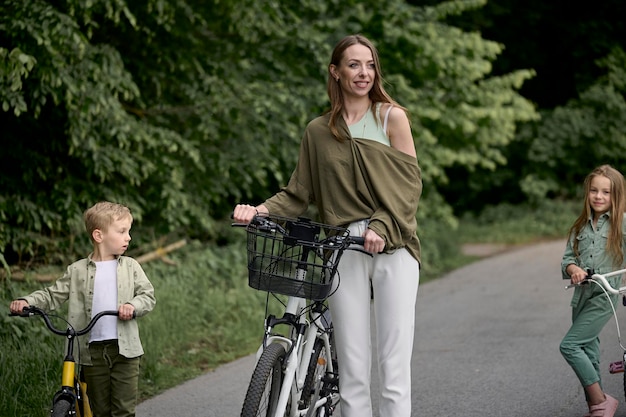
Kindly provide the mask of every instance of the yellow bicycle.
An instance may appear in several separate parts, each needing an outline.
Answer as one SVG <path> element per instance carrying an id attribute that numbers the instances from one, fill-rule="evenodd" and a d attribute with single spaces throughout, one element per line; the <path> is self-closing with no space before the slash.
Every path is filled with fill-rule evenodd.
<path id="1" fill-rule="evenodd" d="M 86 393 L 86 383 L 79 378 L 77 362 L 74 358 L 73 353 L 74 344 L 76 337 L 87 334 L 101 317 L 108 315 L 118 316 L 118 311 L 112 310 L 103 311 L 94 316 L 85 328 L 80 330 L 76 330 L 70 325 L 65 329 L 60 329 L 56 328 L 50 319 L 51 316 L 41 309 L 33 306 L 24 307 L 22 314 L 9 314 L 12 316 L 29 317 L 34 316 L 40 316 L 43 320 L 50 331 L 57 335 L 67 337 L 66 349 L 62 371 L 62 381 L 60 390 L 54 394 L 50 413 L 51 417 L 92 417 L 91 411 Z"/>

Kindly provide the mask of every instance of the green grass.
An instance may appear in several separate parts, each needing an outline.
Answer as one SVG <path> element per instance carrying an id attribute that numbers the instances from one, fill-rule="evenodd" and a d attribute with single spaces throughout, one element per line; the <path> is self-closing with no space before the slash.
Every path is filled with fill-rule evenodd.
<path id="1" fill-rule="evenodd" d="M 459 229 L 460 243 L 493 243 L 516 244 L 528 244 L 539 240 L 565 238 L 570 227 L 580 212 L 580 203 L 549 201 L 537 207 L 502 205 L 485 208 L 479 216 L 466 215 L 461 219 Z"/>
<path id="2" fill-rule="evenodd" d="M 146 353 L 143 358 L 140 379 L 140 398 L 145 399 L 223 364 L 255 351 L 262 337 L 266 294 L 250 289 L 247 285 L 244 234 L 238 229 L 229 238 L 231 244 L 223 246 L 191 244 L 169 256 L 175 265 L 157 261 L 143 265 L 155 288 L 157 299 L 156 309 L 139 321 L 141 337 Z M 9 300 L 42 287 L 39 283 L 2 281 L 0 285 L 0 301 L 6 308 L 0 318 L 0 370 L 3 382 L 0 386 L 0 408 L 5 417 L 43 417 L 47 415 L 51 399 L 60 382 L 63 342 L 62 338 L 51 335 L 39 320 L 7 317 Z M 540 240 L 563 238 L 577 214 L 576 205 L 551 202 L 541 207 L 516 207 L 504 206 L 488 208 L 479 216 L 467 216 L 461 219 L 458 229 L 435 222 L 424 225 L 420 230 L 423 252 L 422 282 L 434 279 L 446 272 L 477 259 L 463 254 L 460 249 L 463 243 L 531 244 Z M 275 301 L 270 308 L 277 309 Z M 65 266 L 58 266 L 61 273 Z"/>

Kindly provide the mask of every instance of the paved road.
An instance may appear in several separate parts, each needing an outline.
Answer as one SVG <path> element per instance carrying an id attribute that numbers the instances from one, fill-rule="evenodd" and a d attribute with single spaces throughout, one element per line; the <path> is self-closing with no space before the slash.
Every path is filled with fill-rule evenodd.
<path id="1" fill-rule="evenodd" d="M 476 262 L 420 287 L 416 312 L 416 333 L 413 363 L 413 416 L 446 417 L 581 417 L 586 411 L 584 394 L 571 370 L 560 356 L 557 345 L 569 326 L 571 292 L 563 290 L 565 283 L 560 280 L 559 263 L 565 242 L 549 242 L 507 252 Z M 177 416 L 235 417 L 239 415 L 247 383 L 254 364 L 254 358 L 249 356 L 224 366 L 140 404 L 137 411 L 138 417 L 157 416 Z M 608 363 L 622 358 L 614 321 L 610 321 L 601 336 L 603 381 L 606 390 L 621 401 L 617 416 L 626 416 L 621 374 L 608 374 Z M 620 308 L 617 315 L 626 323 L 625 308 Z"/>

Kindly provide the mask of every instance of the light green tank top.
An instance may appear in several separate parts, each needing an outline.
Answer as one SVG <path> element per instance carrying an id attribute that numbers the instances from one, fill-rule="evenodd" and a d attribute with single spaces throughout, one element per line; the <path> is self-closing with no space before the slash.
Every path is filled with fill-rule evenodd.
<path id="1" fill-rule="evenodd" d="M 350 133 L 353 138 L 361 138 L 373 140 L 381 143 L 390 146 L 390 141 L 386 132 L 387 130 L 387 124 L 390 111 L 392 107 L 390 105 L 385 115 L 384 121 L 381 124 L 380 109 L 383 103 L 377 103 L 375 107 L 375 115 L 373 111 L 367 111 L 359 121 L 349 126 Z"/>

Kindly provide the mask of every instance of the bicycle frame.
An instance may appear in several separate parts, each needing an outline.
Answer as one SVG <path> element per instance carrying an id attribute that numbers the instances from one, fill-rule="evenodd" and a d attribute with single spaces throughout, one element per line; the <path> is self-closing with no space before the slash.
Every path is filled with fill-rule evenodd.
<path id="1" fill-rule="evenodd" d="M 257 216 L 248 224 L 233 224 L 233 226 L 245 226 L 248 233 L 248 258 L 249 284 L 252 288 L 274 294 L 281 294 L 288 297 L 281 318 L 270 314 L 264 321 L 265 332 L 262 344 L 257 351 L 255 367 L 241 413 L 245 417 L 257 416 L 272 417 L 323 417 L 331 414 L 339 401 L 338 378 L 332 338 L 332 326 L 325 301 L 333 292 L 332 280 L 343 251 L 348 249 L 351 244 L 363 245 L 363 238 L 350 236 L 347 229 L 313 222 L 306 218 L 290 219 L 275 216 Z M 282 334 L 274 332 L 275 326 L 287 325 L 290 331 Z M 322 229 L 328 235 L 320 240 L 318 236 Z"/>
<path id="2" fill-rule="evenodd" d="M 311 310 L 311 315 L 315 314 L 308 323 L 303 312 L 316 304 L 308 304 L 306 299 L 295 297 L 289 297 L 283 318 L 279 319 L 271 316 L 266 319 L 266 330 L 264 340 L 257 352 L 257 361 L 264 350 L 270 343 L 279 343 L 283 345 L 288 353 L 287 365 L 284 371 L 285 376 L 278 399 L 276 417 L 283 417 L 282 411 L 286 409 L 290 399 L 292 404 L 297 404 L 302 394 L 315 340 L 319 337 L 323 342 L 327 352 L 331 349 L 330 338 L 326 327 L 322 322 L 323 312 Z M 338 401 L 340 395 L 336 394 L 331 398 L 325 397 L 317 400 L 306 409 L 300 410 L 295 407 L 291 407 L 290 417 L 309 415 L 309 409 L 316 409 L 323 406 L 330 400 Z M 279 324 L 289 324 L 292 328 L 293 339 L 287 337 L 272 334 L 273 327 Z M 332 360 L 328 359 L 325 364 L 327 373 L 335 373 Z"/>

